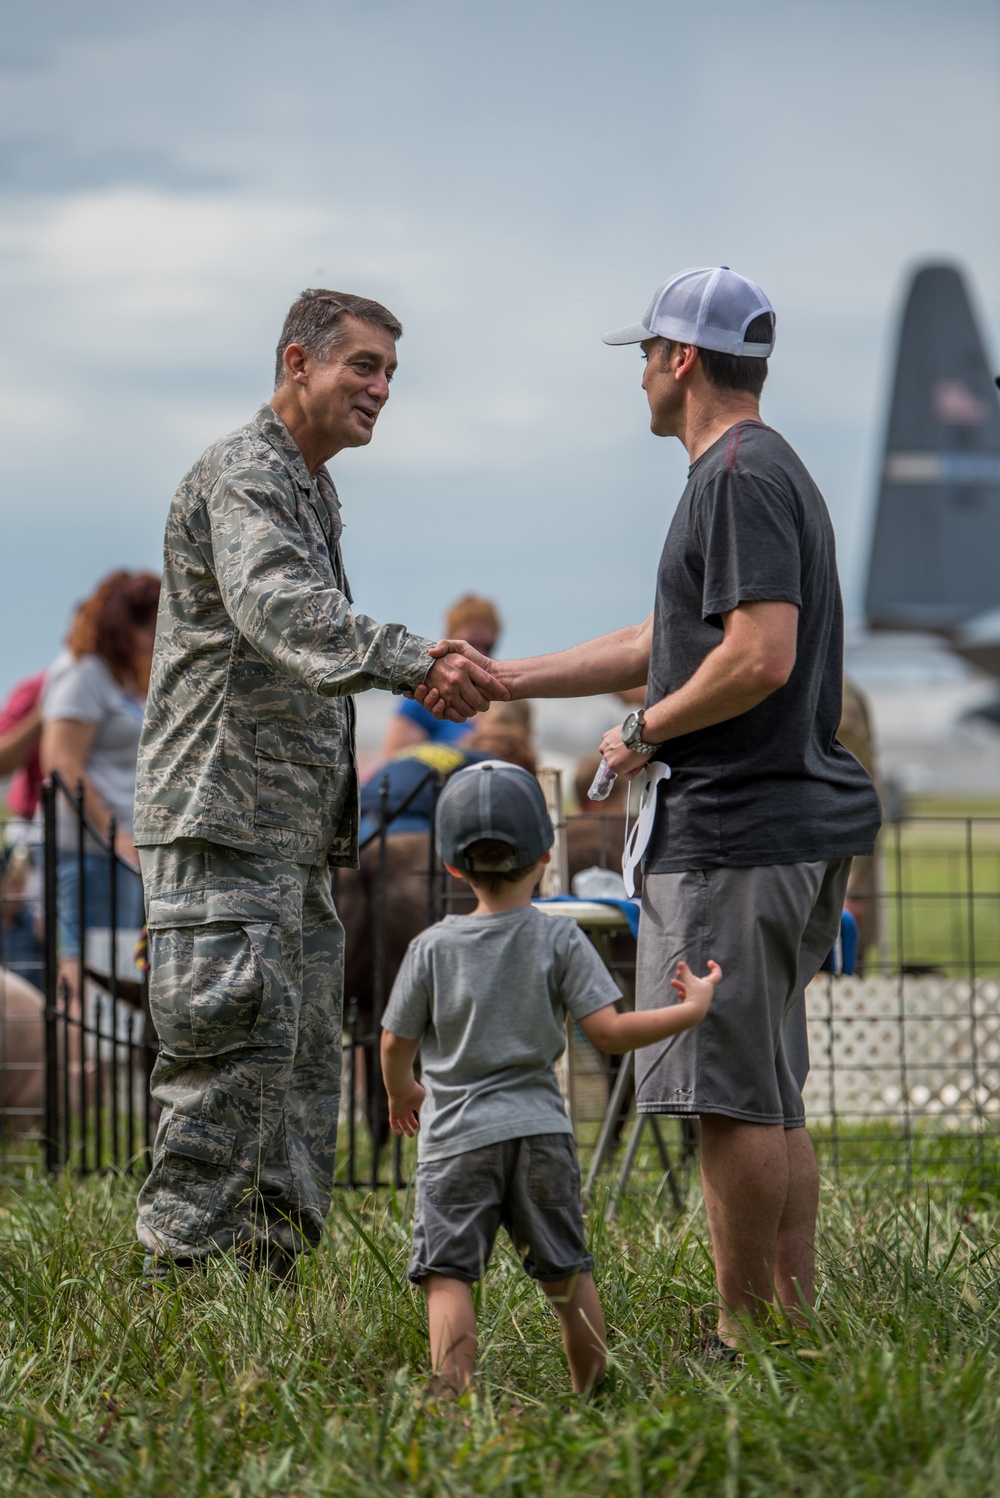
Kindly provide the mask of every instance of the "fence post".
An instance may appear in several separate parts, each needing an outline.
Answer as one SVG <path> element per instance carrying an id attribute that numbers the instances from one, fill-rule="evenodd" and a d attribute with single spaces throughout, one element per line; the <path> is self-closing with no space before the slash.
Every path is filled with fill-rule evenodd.
<path id="1" fill-rule="evenodd" d="M 895 891 L 897 904 L 896 921 L 897 951 L 897 1001 L 896 1024 L 898 1036 L 898 1059 L 905 1154 L 905 1177 L 908 1190 L 912 1185 L 913 1145 L 910 1109 L 909 1081 L 907 1061 L 906 1010 L 906 928 L 903 889 L 904 885 L 903 868 L 902 823 L 898 822 L 894 824 Z"/>
<path id="2" fill-rule="evenodd" d="M 141 1002 L 143 1018 L 142 1035 L 142 1052 L 145 1083 L 144 1092 L 144 1133 L 143 1166 L 147 1174 L 151 1166 L 157 1126 L 154 1101 L 151 1089 L 151 1082 L 159 1047 L 159 1040 L 152 1019 L 149 1000 L 149 972 L 144 971 L 141 983 Z"/>
<path id="3" fill-rule="evenodd" d="M 67 1009 L 67 1049 L 70 1041 L 69 1025 L 76 1022 L 79 1040 L 80 1158 L 80 1171 L 86 1173 L 88 1166 L 88 1120 L 86 1074 L 86 1054 L 88 1030 L 86 1012 L 84 971 L 86 954 L 86 899 L 87 891 L 86 868 L 86 824 L 84 806 L 84 784 L 81 778 L 77 784 L 74 800 L 76 813 L 77 909 L 78 938 L 76 1016 L 69 1016 L 69 997 L 64 999 Z M 95 1109 L 99 1112 L 99 1079 L 95 1077 Z"/>
<path id="4" fill-rule="evenodd" d="M 117 954 L 118 922 L 118 856 L 116 850 L 117 820 L 112 815 L 108 830 L 110 949 L 109 953 L 110 1021 L 111 1058 L 109 1083 L 110 1109 L 111 1163 L 116 1169 L 119 1165 L 119 1134 L 120 1130 L 118 1076 L 118 1027 L 119 1023 Z M 98 1050 L 100 1050 L 100 1032 L 98 1038 Z"/>
<path id="5" fill-rule="evenodd" d="M 438 773 L 433 786 L 430 813 L 431 828 L 428 837 L 428 925 L 436 923 L 438 911 L 438 891 L 437 886 L 438 862 L 435 843 L 435 831 L 436 809 L 442 786 L 442 777 Z"/>
<path id="6" fill-rule="evenodd" d="M 980 1089 L 977 999 L 978 964 L 976 950 L 976 921 L 975 864 L 973 834 L 973 820 L 970 816 L 965 822 L 965 874 L 968 906 L 967 927 L 968 931 L 969 1009 L 969 1029 L 972 1076 L 972 1092 L 976 1127 L 977 1167 L 981 1180 L 984 1166 L 984 1114 Z"/>
<path id="7" fill-rule="evenodd" d="M 541 897 L 546 898 L 569 893 L 568 860 L 565 814 L 563 804 L 562 771 L 553 767 L 539 767 L 537 776 L 543 792 L 555 835 L 550 863 L 544 868 L 540 887 Z"/>
<path id="8" fill-rule="evenodd" d="M 357 1000 L 353 997 L 349 1000 L 347 1017 L 349 1041 L 348 1087 L 348 1145 L 347 1184 L 350 1189 L 354 1189 L 357 1183 L 356 1164 L 356 1099 L 357 1077 L 357 1031 L 358 1009 Z"/>
<path id="9" fill-rule="evenodd" d="M 126 1069 L 127 1097 L 125 1126 L 126 1132 L 126 1154 L 127 1168 L 131 1172 L 135 1145 L 135 1043 L 136 1013 L 130 1012 L 128 1016 L 127 1031 Z"/>
<path id="10" fill-rule="evenodd" d="M 373 936 L 374 940 L 372 994 L 372 1020 L 371 1033 L 367 1040 L 370 1051 L 369 1064 L 366 1069 L 372 1093 L 377 1095 L 382 1086 L 378 1062 L 380 1026 L 385 1000 L 385 934 L 386 912 L 387 845 L 389 786 L 388 776 L 384 774 L 379 789 L 379 840 Z M 378 1184 L 379 1151 L 378 1128 L 372 1130 L 370 1184 L 374 1189 Z M 375 1098 L 369 1097 L 369 1120 L 376 1118 Z"/>
<path id="11" fill-rule="evenodd" d="M 58 1034 L 56 1015 L 58 979 L 56 844 L 56 789 L 51 779 L 46 779 L 42 787 L 43 827 L 44 940 L 45 984 L 44 1038 L 45 1050 L 45 1163 L 48 1171 L 55 1172 L 59 1165 L 59 1089 Z"/>

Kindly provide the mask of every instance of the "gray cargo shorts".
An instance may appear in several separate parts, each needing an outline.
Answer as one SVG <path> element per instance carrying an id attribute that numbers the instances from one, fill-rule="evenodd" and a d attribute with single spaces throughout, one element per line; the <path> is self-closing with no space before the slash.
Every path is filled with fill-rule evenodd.
<path id="1" fill-rule="evenodd" d="M 802 1091 L 809 1069 L 804 991 L 831 950 L 839 932 L 851 859 L 741 868 L 714 868 L 644 876 L 637 959 L 636 1004 L 641 1011 L 671 1003 L 670 981 L 682 957 L 697 974 L 705 973 L 709 957 L 721 964 L 724 978 L 701 1025 L 636 1052 L 636 1106 L 640 1113 L 719 1114 L 758 1124 L 803 1127 L 805 1119 Z"/>
<path id="2" fill-rule="evenodd" d="M 489 1261 L 499 1226 L 505 1227 L 528 1275 L 541 1282 L 557 1282 L 593 1268 L 595 1262 L 586 1247 L 581 1201 L 581 1180 L 574 1139 L 568 1132 L 512 1138 L 446 1158 L 419 1163 L 417 1171 L 414 1235 L 408 1278 L 416 1284 L 432 1273 L 472 1283 L 481 1277 Z"/>

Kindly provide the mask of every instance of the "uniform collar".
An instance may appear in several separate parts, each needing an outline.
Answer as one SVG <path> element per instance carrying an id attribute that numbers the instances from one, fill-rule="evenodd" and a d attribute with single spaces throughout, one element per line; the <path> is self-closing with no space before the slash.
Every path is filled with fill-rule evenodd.
<path id="1" fill-rule="evenodd" d="M 283 420 L 269 404 L 263 404 L 255 415 L 251 423 L 277 453 L 298 485 L 309 492 L 318 486 L 326 499 L 332 497 L 335 507 L 340 508 L 336 492 L 325 466 L 321 466 L 316 475 L 310 475 L 298 446 Z"/>
<path id="2" fill-rule="evenodd" d="M 279 456 L 296 484 L 306 493 L 317 514 L 331 549 L 337 545 L 342 531 L 341 506 L 336 489 L 325 465 L 321 466 L 315 475 L 310 475 L 300 450 L 285 423 L 269 404 L 265 404 L 256 413 L 251 423 Z"/>

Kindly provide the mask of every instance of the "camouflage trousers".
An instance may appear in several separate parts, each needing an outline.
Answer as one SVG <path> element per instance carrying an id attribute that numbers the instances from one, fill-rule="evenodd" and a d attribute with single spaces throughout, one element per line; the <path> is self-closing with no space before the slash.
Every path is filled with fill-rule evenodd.
<path id="1" fill-rule="evenodd" d="M 172 1257 L 199 1256 L 256 1240 L 293 1254 L 320 1240 L 334 1177 L 341 1066 L 344 933 L 334 907 L 328 867 L 292 864 L 191 838 L 140 850 L 149 928 L 150 1008 L 160 1047 L 152 1078 L 152 1094 L 163 1110 L 155 1139 L 152 1170 L 139 1195 L 137 1233 L 146 1250 Z"/>

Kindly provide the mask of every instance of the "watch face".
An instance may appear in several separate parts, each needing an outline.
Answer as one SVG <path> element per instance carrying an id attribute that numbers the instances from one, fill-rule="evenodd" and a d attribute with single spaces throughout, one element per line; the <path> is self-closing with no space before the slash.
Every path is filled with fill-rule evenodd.
<path id="1" fill-rule="evenodd" d="M 641 738 L 641 729 L 637 712 L 630 712 L 622 724 L 622 739 L 626 747 L 633 749 Z"/>

